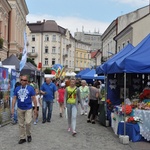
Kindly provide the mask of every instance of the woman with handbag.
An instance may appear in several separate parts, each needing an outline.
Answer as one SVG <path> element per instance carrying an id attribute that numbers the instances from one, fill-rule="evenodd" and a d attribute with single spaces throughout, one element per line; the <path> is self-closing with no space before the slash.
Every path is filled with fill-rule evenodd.
<path id="1" fill-rule="evenodd" d="M 66 108 L 67 108 L 67 113 L 68 117 L 67 115 L 68 123 L 68 132 L 71 131 L 72 131 L 72 135 L 75 136 L 77 132 L 76 131 L 76 120 L 77 114 L 78 100 L 80 103 L 83 110 L 83 105 L 81 101 L 80 95 L 80 91 L 76 86 L 76 80 L 74 79 L 70 79 L 70 85 L 66 88 L 65 93 L 65 97 L 64 99 L 66 100 L 64 100 Z"/>
<path id="2" fill-rule="evenodd" d="M 88 116 L 87 122 L 89 123 L 90 122 L 93 124 L 95 124 L 95 119 L 97 114 L 98 106 L 98 100 L 100 97 L 100 93 L 98 88 L 96 87 L 98 87 L 98 83 L 96 82 L 95 81 L 94 85 L 89 87 L 90 94 L 89 95 L 89 102 L 90 110 Z"/>

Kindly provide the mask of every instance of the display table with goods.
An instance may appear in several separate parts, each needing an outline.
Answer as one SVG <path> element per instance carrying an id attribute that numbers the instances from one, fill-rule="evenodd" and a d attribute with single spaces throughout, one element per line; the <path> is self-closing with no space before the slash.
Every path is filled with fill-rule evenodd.
<path id="1" fill-rule="evenodd" d="M 126 135 L 130 136 L 129 137 L 129 140 L 133 142 L 136 142 L 141 140 L 142 138 L 142 136 L 140 134 L 140 128 L 138 124 L 139 123 L 131 123 L 125 122 L 126 126 L 125 129 L 126 133 L 125 131 Z M 117 134 L 120 135 L 124 135 L 124 122 L 122 121 L 123 122 L 119 122 L 118 127 L 118 129 Z"/>

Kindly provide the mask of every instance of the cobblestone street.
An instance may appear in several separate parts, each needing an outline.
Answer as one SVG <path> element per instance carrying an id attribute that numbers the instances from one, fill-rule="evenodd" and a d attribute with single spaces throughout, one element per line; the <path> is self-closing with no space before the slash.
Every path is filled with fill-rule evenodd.
<path id="1" fill-rule="evenodd" d="M 98 122 L 95 124 L 87 123 L 86 120 L 86 116 L 80 116 L 78 112 L 77 123 L 77 133 L 76 137 L 73 137 L 67 130 L 67 121 L 65 117 L 61 118 L 59 117 L 58 108 L 58 104 L 54 102 L 53 114 L 51 122 L 52 123 L 48 123 L 42 124 L 41 111 L 40 114 L 39 121 L 37 125 L 32 125 L 32 139 L 33 139 L 31 143 L 27 143 L 27 142 L 21 145 L 18 144 L 19 139 L 18 132 L 18 124 L 16 125 L 9 124 L 5 126 L 0 128 L 0 136 L 1 134 L 0 143 L 0 150 L 93 150 L 135 150 L 133 149 L 140 150 L 149 150 L 149 143 L 147 142 L 140 142 L 132 143 L 131 141 L 129 145 L 124 145 L 120 143 L 119 142 L 119 138 L 113 132 L 110 127 L 105 128 L 107 127 L 101 126 Z"/>

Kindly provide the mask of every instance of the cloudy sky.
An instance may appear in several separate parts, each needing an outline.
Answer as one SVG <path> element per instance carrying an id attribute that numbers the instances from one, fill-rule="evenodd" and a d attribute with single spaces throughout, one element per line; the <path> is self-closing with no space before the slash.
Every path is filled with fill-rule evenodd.
<path id="1" fill-rule="evenodd" d="M 70 30 L 73 35 L 77 30 L 82 32 L 82 28 L 85 32 L 91 32 L 98 31 L 101 33 L 103 33 L 110 23 L 119 16 L 130 12 L 145 6 L 148 5 L 150 0 L 26 0 L 27 5 L 29 12 L 27 19 L 30 23 L 40 21 L 44 20 L 42 19 L 49 20 L 55 20 L 57 24 L 61 26 Z"/>

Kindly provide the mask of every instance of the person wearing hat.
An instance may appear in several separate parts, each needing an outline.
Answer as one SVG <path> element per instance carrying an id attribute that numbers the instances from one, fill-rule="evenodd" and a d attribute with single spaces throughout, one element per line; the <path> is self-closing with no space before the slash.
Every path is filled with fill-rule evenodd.
<path id="1" fill-rule="evenodd" d="M 59 107 L 60 117 L 63 117 L 64 105 L 64 101 L 65 87 L 65 83 L 61 83 L 60 88 L 59 90 L 58 88 L 58 99 L 57 100 L 59 104 Z"/>

